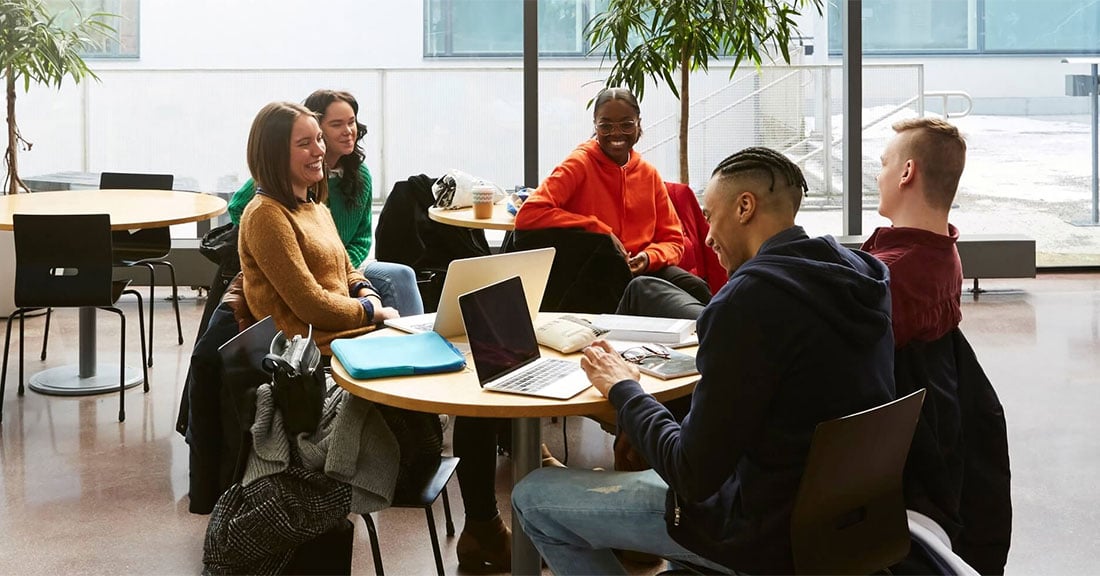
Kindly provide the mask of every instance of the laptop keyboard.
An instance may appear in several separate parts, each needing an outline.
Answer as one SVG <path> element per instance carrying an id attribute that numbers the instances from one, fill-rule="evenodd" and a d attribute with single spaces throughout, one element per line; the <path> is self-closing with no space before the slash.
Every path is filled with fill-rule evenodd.
<path id="1" fill-rule="evenodd" d="M 564 360 L 548 360 L 537 367 L 515 376 L 502 380 L 490 387 L 497 390 L 507 390 L 519 392 L 534 392 L 542 389 L 554 383 L 564 375 L 580 368 L 576 363 Z"/>
<path id="2" fill-rule="evenodd" d="M 434 327 L 434 319 L 433 321 L 417 324 L 411 325 L 408 327 L 414 331 L 425 332 L 432 331 Z"/>

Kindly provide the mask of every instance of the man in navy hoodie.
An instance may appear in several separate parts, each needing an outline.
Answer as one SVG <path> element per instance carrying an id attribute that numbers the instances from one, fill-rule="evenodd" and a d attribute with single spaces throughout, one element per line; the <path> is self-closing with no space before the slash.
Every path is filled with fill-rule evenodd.
<path id="1" fill-rule="evenodd" d="M 616 407 L 620 428 L 654 468 L 643 472 L 607 472 L 545 467 L 527 476 L 513 491 L 513 509 L 552 570 L 558 574 L 624 574 L 611 549 L 637 550 L 726 572 L 793 573 L 789 520 L 816 424 L 883 404 L 894 398 L 893 355 L 888 274 L 884 265 L 868 254 L 845 249 L 830 237 L 810 238 L 793 222 L 807 185 L 799 168 L 783 155 L 767 148 L 749 148 L 727 158 L 715 169 L 703 195 L 704 213 L 711 226 L 707 240 L 731 278 L 706 307 L 696 324 L 700 342 L 696 359 L 700 374 L 689 412 L 681 423 L 641 387 L 637 367 L 625 361 L 603 341 L 586 349 L 581 363 L 596 388 Z"/>

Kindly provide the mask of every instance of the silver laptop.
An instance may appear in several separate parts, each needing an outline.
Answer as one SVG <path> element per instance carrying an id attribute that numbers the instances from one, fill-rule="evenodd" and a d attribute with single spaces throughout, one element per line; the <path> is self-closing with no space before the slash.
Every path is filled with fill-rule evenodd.
<path id="1" fill-rule="evenodd" d="M 568 400 L 590 386 L 588 378 L 576 361 L 541 358 L 532 322 L 525 312 L 523 283 L 519 277 L 513 277 L 460 296 L 459 301 L 462 317 L 479 381 L 483 389 L 487 390 Z"/>
<path id="2" fill-rule="evenodd" d="M 387 320 L 384 325 L 410 333 L 434 331 L 446 338 L 458 337 L 465 332 L 458 304 L 458 296 L 513 276 L 522 278 L 525 292 L 528 317 L 533 321 L 539 310 L 554 258 L 555 248 L 544 248 L 535 250 L 507 253 L 455 260 L 450 263 L 441 293 L 437 312 Z"/>

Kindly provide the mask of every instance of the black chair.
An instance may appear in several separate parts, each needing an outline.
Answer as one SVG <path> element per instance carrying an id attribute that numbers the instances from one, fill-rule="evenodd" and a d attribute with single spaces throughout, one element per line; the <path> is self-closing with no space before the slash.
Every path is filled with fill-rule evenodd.
<path id="1" fill-rule="evenodd" d="M 144 391 L 149 392 L 142 301 L 139 292 L 127 288 L 129 280 L 112 280 L 112 247 L 109 215 L 41 215 L 13 214 L 16 261 L 14 301 L 18 308 L 8 319 L 4 349 L 3 367 L 0 371 L 0 415 L 1 419 L 12 324 L 17 316 L 20 324 L 19 395 L 24 394 L 24 317 L 26 313 L 43 308 L 58 307 L 94 307 L 118 314 L 121 321 L 119 422 L 124 421 L 125 369 L 125 315 L 115 305 L 122 294 L 131 294 L 137 297 L 144 383 Z"/>
<path id="2" fill-rule="evenodd" d="M 869 574 L 884 570 L 905 558 L 910 550 L 910 537 L 902 486 L 903 471 L 925 395 L 923 387 L 905 397 L 866 411 L 821 423 L 815 430 L 791 519 L 791 539 L 795 570 L 798 574 Z"/>
<path id="3" fill-rule="evenodd" d="M 396 497 L 390 506 L 396 508 L 424 508 L 438 574 L 443 576 L 444 570 L 432 507 L 441 494 L 443 499 L 447 534 L 449 538 L 454 536 L 455 530 L 452 519 L 446 485 L 459 463 L 459 459 L 454 457 L 441 457 L 439 464 L 434 473 L 425 477 L 423 485 L 416 490 L 408 490 L 406 497 Z M 369 534 L 372 554 L 377 576 L 384 576 L 376 528 L 373 520 L 369 514 L 362 514 Z"/>
<path id="4" fill-rule="evenodd" d="M 172 290 L 172 302 L 176 318 L 178 342 L 181 346 L 184 342 L 179 309 L 178 290 L 174 267 L 166 258 L 171 248 L 171 239 L 169 227 L 141 229 L 135 232 L 123 231 L 113 231 L 115 267 L 131 267 L 140 266 L 148 269 L 150 278 L 149 293 L 150 312 L 149 327 L 149 342 L 148 367 L 153 365 L 152 341 L 153 337 L 154 307 L 154 290 L 156 283 L 155 266 L 167 267 L 170 275 Z M 171 190 L 175 180 L 172 174 L 147 174 L 103 172 L 100 177 L 100 189 L 140 189 Z"/>

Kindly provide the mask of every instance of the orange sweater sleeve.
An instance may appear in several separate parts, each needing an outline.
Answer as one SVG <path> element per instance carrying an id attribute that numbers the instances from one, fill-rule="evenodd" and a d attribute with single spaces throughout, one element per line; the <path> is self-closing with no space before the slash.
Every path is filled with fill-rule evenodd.
<path id="1" fill-rule="evenodd" d="M 591 161 L 584 158 L 585 152 L 578 148 L 566 158 L 540 185 L 524 204 L 515 219 L 516 230 L 524 230 L 554 228 L 580 228 L 590 232 L 609 234 L 614 234 L 613 228 L 594 215 L 584 215 L 572 212 L 564 208 L 576 194 L 583 194 L 588 173 L 587 164 Z"/>
<path id="2" fill-rule="evenodd" d="M 649 266 L 647 270 L 658 270 L 665 267 L 679 264 L 684 252 L 684 243 L 682 225 L 671 202 L 664 184 L 660 181 L 660 186 L 656 190 L 654 199 L 656 220 L 652 242 L 644 248 L 649 258 Z"/>

